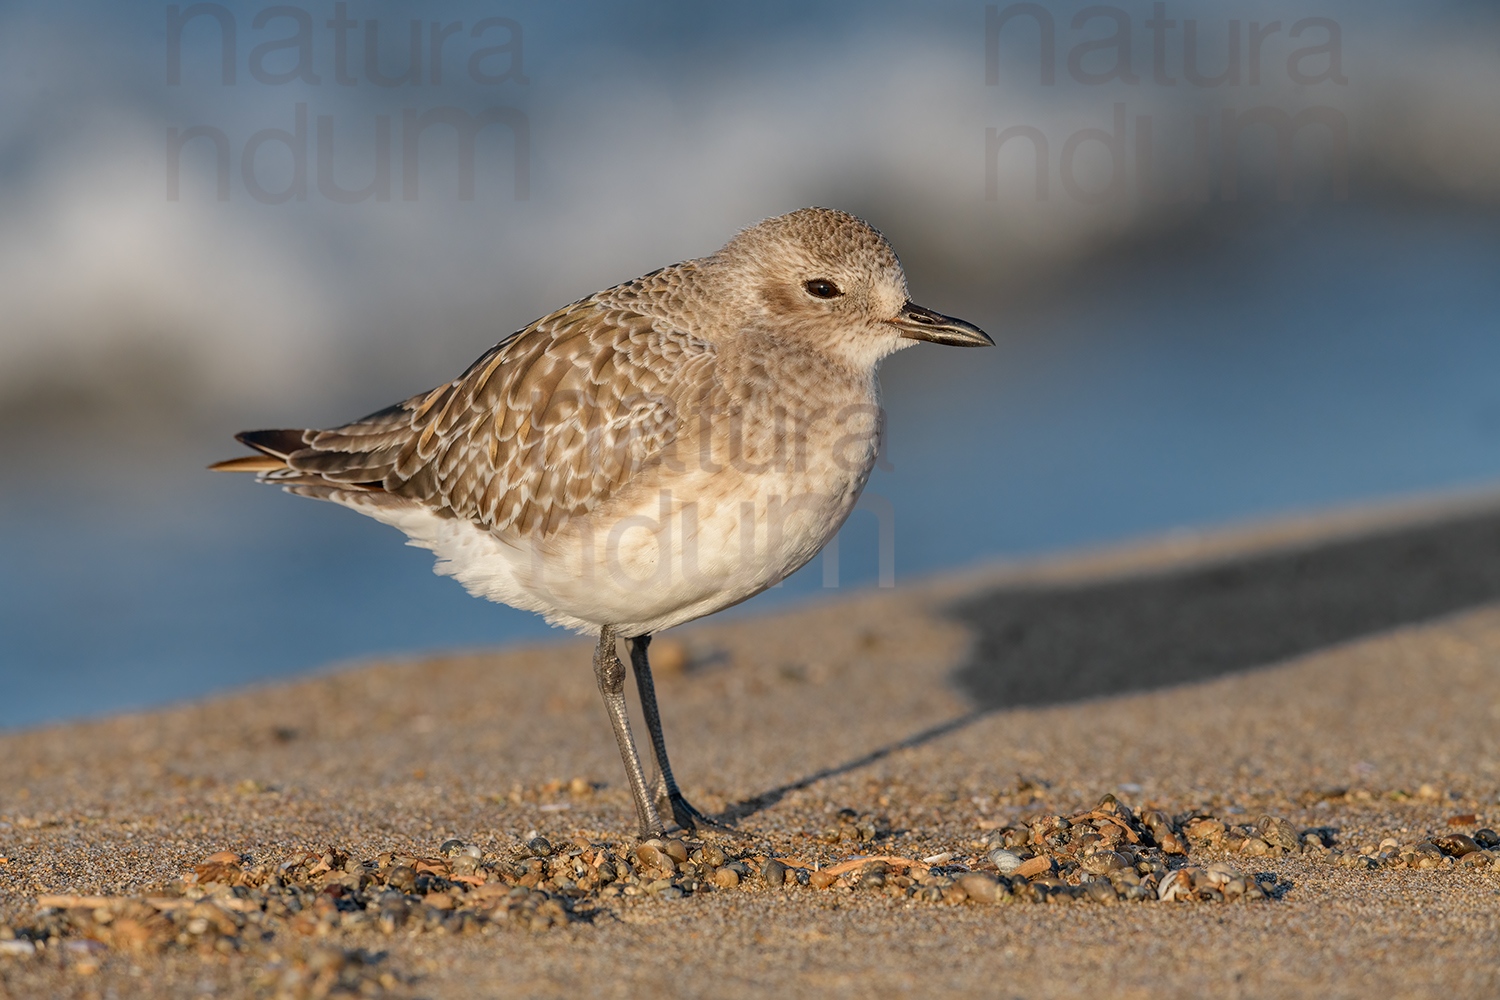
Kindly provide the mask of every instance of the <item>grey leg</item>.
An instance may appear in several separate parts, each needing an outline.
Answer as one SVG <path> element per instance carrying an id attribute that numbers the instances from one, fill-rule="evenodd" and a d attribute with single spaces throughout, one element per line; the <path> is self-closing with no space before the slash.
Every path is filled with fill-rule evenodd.
<path id="1" fill-rule="evenodd" d="M 623 692 L 625 671 L 616 651 L 616 636 L 614 628 L 606 625 L 602 630 L 594 658 L 594 669 L 625 769 L 637 813 L 641 839 L 661 836 L 665 830 L 647 788 L 640 759 L 632 736 Z"/>
<path id="2" fill-rule="evenodd" d="M 662 811 L 670 809 L 674 821 L 684 830 L 709 828 L 724 831 L 729 829 L 710 819 L 688 802 L 679 790 L 669 763 L 648 655 L 650 635 L 631 638 L 631 659 L 641 703 L 642 711 L 648 730 L 657 767 L 655 787 L 655 802 Z"/>

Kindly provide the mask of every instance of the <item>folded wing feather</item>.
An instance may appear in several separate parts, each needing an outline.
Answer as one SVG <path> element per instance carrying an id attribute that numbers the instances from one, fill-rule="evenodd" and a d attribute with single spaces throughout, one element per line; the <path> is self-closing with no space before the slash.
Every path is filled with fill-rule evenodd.
<path id="1" fill-rule="evenodd" d="M 317 482 L 349 489 L 379 490 L 469 519 L 500 533 L 551 534 L 569 518 L 591 510 L 660 458 L 684 429 L 684 420 L 717 389 L 712 345 L 638 313 L 587 299 L 551 314 L 491 349 L 456 380 L 348 424 L 326 430 L 248 432 L 240 438 L 264 454 L 219 464 L 222 469 L 260 472 L 264 479 L 302 486 Z"/>

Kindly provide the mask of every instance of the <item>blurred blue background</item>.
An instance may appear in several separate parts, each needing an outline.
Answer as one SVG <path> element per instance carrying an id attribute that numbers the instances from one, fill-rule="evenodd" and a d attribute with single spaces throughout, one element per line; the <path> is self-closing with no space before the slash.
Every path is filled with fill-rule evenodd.
<path id="1" fill-rule="evenodd" d="M 62 0 L 0 6 L 0 727 L 148 705 L 354 659 L 537 638 L 550 631 L 533 616 L 471 599 L 387 527 L 202 467 L 237 453 L 236 429 L 336 424 L 448 379 L 501 336 L 565 302 L 667 263 L 712 251 L 743 225 L 811 203 L 849 209 L 884 230 L 902 256 L 916 301 L 983 325 L 1000 344 L 987 352 L 905 351 L 884 367 L 890 458 L 842 535 L 836 569 L 821 561 L 734 614 L 858 586 L 984 561 L 1312 508 L 1493 483 L 1500 475 L 1500 19 L 1482 3 L 1135 3 L 1077 21 L 1087 5 L 820 3 L 650 7 L 493 2 L 128 5 Z M 477 133 L 469 197 L 453 129 L 435 124 L 417 136 L 412 190 L 410 121 L 440 109 L 499 110 L 505 120 Z M 893 512 L 895 561 L 882 567 L 875 508 Z M 225 83 L 224 28 L 233 29 L 233 83 Z"/>

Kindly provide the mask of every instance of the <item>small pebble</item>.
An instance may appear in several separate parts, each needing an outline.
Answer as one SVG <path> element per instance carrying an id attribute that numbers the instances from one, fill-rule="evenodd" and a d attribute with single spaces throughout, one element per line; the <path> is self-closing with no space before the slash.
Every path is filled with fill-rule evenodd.
<path id="1" fill-rule="evenodd" d="M 1213 862 L 1208 865 L 1205 871 L 1205 875 L 1208 881 L 1213 884 L 1222 884 L 1236 878 L 1244 878 L 1243 873 L 1234 866 L 1226 862 Z"/>
<path id="2" fill-rule="evenodd" d="M 1433 842 L 1435 846 L 1445 854 L 1455 857 L 1461 857 L 1481 849 L 1475 840 L 1463 834 L 1451 834 L 1436 838 Z"/>
<path id="3" fill-rule="evenodd" d="M 1222 838 L 1226 830 L 1225 823 L 1210 817 L 1195 819 L 1187 825 L 1184 832 L 1190 841 L 1201 843 L 1213 843 Z"/>
<path id="4" fill-rule="evenodd" d="M 1162 835 L 1159 839 L 1159 845 L 1165 854 L 1181 855 L 1186 853 L 1186 847 L 1181 839 L 1177 834 L 1168 832 Z"/>
<path id="5" fill-rule="evenodd" d="M 955 881 L 955 885 L 962 889 L 968 898 L 980 903 L 993 903 L 1008 894 L 1008 887 L 1002 888 L 996 877 L 984 872 L 971 872 L 960 875 Z"/>
<path id="6" fill-rule="evenodd" d="M 1172 871 L 1162 880 L 1157 892 L 1157 899 L 1164 901 L 1170 901 L 1193 898 L 1194 893 L 1193 878 L 1195 873 L 1193 869 L 1186 868 Z"/>
<path id="7" fill-rule="evenodd" d="M 1442 852 L 1436 845 L 1430 842 L 1423 842 L 1416 845 L 1413 855 L 1412 860 L 1408 862 L 1412 867 L 1420 869 L 1433 869 L 1441 866 L 1444 859 Z"/>
<path id="8" fill-rule="evenodd" d="M 544 837 L 538 836 L 531 839 L 526 845 L 526 851 L 534 857 L 541 858 L 549 857 L 553 852 L 553 845 Z"/>
<path id="9" fill-rule="evenodd" d="M 1013 874 L 1019 877 L 1030 879 L 1050 874 L 1056 871 L 1056 864 L 1052 857 L 1045 855 L 1038 855 L 1024 862 L 1014 870 Z"/>
<path id="10" fill-rule="evenodd" d="M 1114 870 L 1129 867 L 1129 862 L 1123 855 L 1112 851 L 1101 851 L 1084 857 L 1079 862 L 1079 866 L 1086 872 L 1096 875 L 1102 875 Z"/>
<path id="11" fill-rule="evenodd" d="M 1008 849 L 1001 848 L 990 851 L 987 859 L 1004 875 L 1011 875 L 1025 862 L 1020 855 Z"/>
<path id="12" fill-rule="evenodd" d="M 1096 879 L 1085 884 L 1085 890 L 1088 898 L 1095 902 L 1102 903 L 1112 903 L 1117 901 L 1118 895 L 1113 886 L 1106 880 Z"/>
<path id="13" fill-rule="evenodd" d="M 1264 814 L 1256 824 L 1268 846 L 1288 852 L 1298 851 L 1301 837 L 1297 829 L 1284 819 Z"/>

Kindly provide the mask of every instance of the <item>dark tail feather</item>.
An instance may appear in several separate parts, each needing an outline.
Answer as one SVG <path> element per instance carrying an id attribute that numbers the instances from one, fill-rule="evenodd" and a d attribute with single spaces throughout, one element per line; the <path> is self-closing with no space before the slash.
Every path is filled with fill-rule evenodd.
<path id="1" fill-rule="evenodd" d="M 265 454 L 284 461 L 293 453 L 306 447 L 306 439 L 307 431 L 300 429 L 266 430 L 246 431 L 234 435 L 238 441 Z"/>
<path id="2" fill-rule="evenodd" d="M 292 469 L 289 456 L 307 449 L 307 439 L 318 432 L 298 429 L 244 431 L 235 435 L 236 439 L 260 453 L 219 462 L 208 467 L 214 471 L 258 473 L 261 481 L 283 484 L 290 492 L 320 499 L 334 499 L 337 495 L 355 493 L 383 493 L 384 488 L 380 478 L 383 470 L 379 468 L 355 470 L 359 472 L 369 472 L 372 477 L 369 481 L 330 482 L 316 469 Z"/>
<path id="3" fill-rule="evenodd" d="M 214 471 L 249 472 L 263 475 L 287 469 L 287 460 L 291 454 L 305 447 L 304 437 L 307 432 L 299 429 L 246 431 L 235 435 L 237 440 L 261 453 L 244 456 L 212 464 L 209 468 Z"/>

